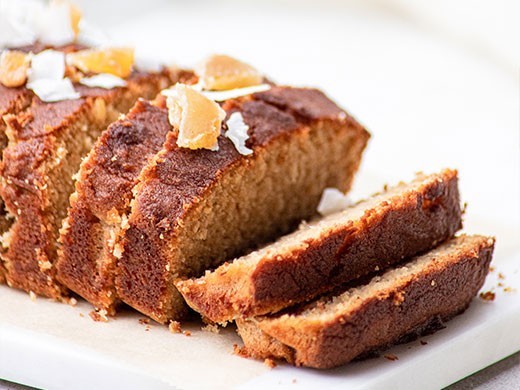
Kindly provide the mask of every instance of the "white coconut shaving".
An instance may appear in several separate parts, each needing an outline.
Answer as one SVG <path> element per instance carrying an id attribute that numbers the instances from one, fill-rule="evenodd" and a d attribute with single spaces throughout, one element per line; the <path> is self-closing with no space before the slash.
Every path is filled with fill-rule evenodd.
<path id="1" fill-rule="evenodd" d="M 31 67 L 28 73 L 28 81 L 29 83 L 36 80 L 43 79 L 61 80 L 64 76 L 65 72 L 65 54 L 54 50 L 46 50 L 32 56 L 31 63 Z"/>
<path id="2" fill-rule="evenodd" d="M 71 81 L 64 77 L 65 71 L 65 57 L 64 53 L 59 52 L 52 50 L 46 50 L 38 54 L 32 56 L 31 67 L 28 72 L 28 77 L 27 88 L 32 90 L 43 102 L 54 102 L 63 100 L 78 99 L 80 95 L 74 88 Z"/>
<path id="3" fill-rule="evenodd" d="M 253 94 L 254 93 L 263 92 L 268 90 L 272 87 L 268 84 L 262 84 L 254 86 L 234 89 L 222 91 L 203 91 L 202 93 L 208 98 L 218 102 L 236 98 Z"/>
<path id="4" fill-rule="evenodd" d="M 97 87 L 105 89 L 110 89 L 118 87 L 123 87 L 127 85 L 126 81 L 114 75 L 105 73 L 102 73 L 91 77 L 83 78 L 78 82 L 81 84 L 90 87 Z"/>
<path id="5" fill-rule="evenodd" d="M 225 133 L 225 136 L 230 139 L 239 153 L 243 155 L 249 155 L 253 153 L 253 150 L 245 146 L 245 143 L 249 137 L 248 132 L 249 127 L 244 121 L 242 114 L 238 112 L 233 112 L 230 116 L 226 123 L 228 129 Z"/>
<path id="6" fill-rule="evenodd" d="M 31 2 L 22 0 L 18 1 L 6 0 L 0 0 L 0 50 L 4 48 L 24 46 L 31 44 L 37 39 L 36 34 L 27 19 L 27 16 L 30 11 L 29 6 Z M 42 6 L 39 2 L 37 6 Z"/>
<path id="7" fill-rule="evenodd" d="M 75 41 L 75 35 L 71 21 L 69 3 L 51 2 L 46 6 L 42 4 L 36 8 L 32 8 L 28 14 L 28 21 L 34 30 L 39 41 L 49 45 L 60 46 Z"/>
<path id="8" fill-rule="evenodd" d="M 318 205 L 317 210 L 322 216 L 326 216 L 343 210 L 353 205 L 353 203 L 348 196 L 344 194 L 336 188 L 326 188 L 323 192 L 322 196 Z"/>

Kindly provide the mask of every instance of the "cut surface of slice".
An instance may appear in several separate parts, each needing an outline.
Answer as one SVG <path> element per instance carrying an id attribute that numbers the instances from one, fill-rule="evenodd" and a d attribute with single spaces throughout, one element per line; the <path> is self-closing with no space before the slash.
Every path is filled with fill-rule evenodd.
<path id="1" fill-rule="evenodd" d="M 299 229 L 275 242 L 234 261 L 226 264 L 200 278 L 178 281 L 176 285 L 188 304 L 206 318 L 214 322 L 225 322 L 240 317 L 247 317 L 276 312 L 291 305 L 311 299 L 349 281 L 385 268 L 402 260 L 428 250 L 454 235 L 461 227 L 461 213 L 458 186 L 457 171 L 445 170 L 437 174 L 429 175 L 419 174 L 411 183 L 402 183 L 340 212 L 301 225 Z"/>
<path id="2" fill-rule="evenodd" d="M 169 133 L 163 148 L 141 173 L 134 191 L 131 211 L 122 242 L 123 251 L 118 263 L 116 282 L 117 294 L 124 302 L 161 323 L 180 317 L 187 311 L 185 305 L 173 283 L 177 277 L 201 275 L 204 271 L 294 228 L 302 219 L 310 217 L 314 213 L 324 187 L 337 187 L 345 191 L 349 189 L 369 136 L 365 129 L 319 91 L 313 89 L 282 87 L 273 87 L 268 91 L 225 102 L 222 107 L 228 116 L 239 111 L 249 129 L 246 146 L 254 151 L 250 156 L 239 154 L 232 142 L 222 134 L 218 139 L 218 151 L 202 149 L 190 150 L 177 146 L 175 133 Z"/>
<path id="3" fill-rule="evenodd" d="M 336 296 L 325 297 L 306 305 L 278 315 L 236 320 L 239 332 L 245 343 L 245 354 L 259 358 L 272 358 L 283 359 L 295 365 L 319 368 L 332 368 L 406 340 L 441 328 L 443 323 L 466 309 L 483 284 L 489 268 L 494 246 L 494 239 L 481 236 L 461 236 L 448 241 L 435 249 L 379 276 L 374 277 L 369 283 L 351 288 Z"/>

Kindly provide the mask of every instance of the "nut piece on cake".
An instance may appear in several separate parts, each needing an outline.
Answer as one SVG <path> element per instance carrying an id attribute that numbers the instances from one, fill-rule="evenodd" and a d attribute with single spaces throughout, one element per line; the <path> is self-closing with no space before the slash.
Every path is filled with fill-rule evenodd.
<path id="1" fill-rule="evenodd" d="M 213 55 L 205 60 L 195 68 L 195 72 L 199 78 L 201 84 L 204 89 L 217 91 L 248 87 L 261 84 L 263 80 L 263 75 L 250 65 L 229 56 L 223 55 Z"/>
<path id="2" fill-rule="evenodd" d="M 18 87 L 24 85 L 27 79 L 27 73 L 30 63 L 30 55 L 21 51 L 13 50 L 7 50 L 2 53 L 0 57 L 0 83 L 7 87 Z"/>
<path id="3" fill-rule="evenodd" d="M 168 96 L 166 102 L 168 109 L 170 123 L 178 133 L 177 146 L 192 149 L 203 149 L 218 150 L 218 144 L 217 139 L 220 134 L 222 122 L 226 115 L 225 111 L 216 103 L 191 87 L 184 84 L 178 83 L 172 88 L 162 93 Z"/>

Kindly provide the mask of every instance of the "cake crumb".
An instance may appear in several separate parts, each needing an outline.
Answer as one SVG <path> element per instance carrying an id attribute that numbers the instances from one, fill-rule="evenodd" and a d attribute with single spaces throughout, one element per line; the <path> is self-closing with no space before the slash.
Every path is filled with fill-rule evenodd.
<path id="1" fill-rule="evenodd" d="M 238 356 L 245 358 L 249 358 L 250 356 L 245 346 L 241 347 L 240 348 L 237 344 L 233 344 L 233 353 Z"/>
<path id="2" fill-rule="evenodd" d="M 213 324 L 208 324 L 204 326 L 201 329 L 204 331 L 213 333 L 218 334 L 220 333 L 220 330 L 218 326 Z"/>
<path id="3" fill-rule="evenodd" d="M 422 340 L 420 340 L 420 344 L 423 345 L 427 345 L 428 343 L 426 341 Z"/>
<path id="4" fill-rule="evenodd" d="M 435 286 L 436 284 L 435 280 L 432 280 L 431 282 L 431 286 Z"/>
<path id="5" fill-rule="evenodd" d="M 67 300 L 67 304 L 69 304 L 71 306 L 76 306 L 78 302 L 73 296 L 72 298 L 71 298 Z"/>
<path id="6" fill-rule="evenodd" d="M 495 293 L 491 291 L 486 291 L 488 292 L 481 292 L 479 295 L 482 300 L 487 301 L 494 301 L 495 297 Z"/>
<path id="7" fill-rule="evenodd" d="M 139 324 L 144 325 L 148 325 L 150 322 L 151 321 L 147 318 L 141 318 L 138 320 Z"/>
<path id="8" fill-rule="evenodd" d="M 490 266 L 489 268 L 489 272 L 494 272 L 495 271 L 495 267 L 494 266 Z"/>
<path id="9" fill-rule="evenodd" d="M 275 361 L 271 359 L 267 358 L 264 360 L 264 364 L 271 369 L 275 368 L 277 365 Z"/>
<path id="10" fill-rule="evenodd" d="M 30 291 L 29 294 L 31 301 L 35 302 L 37 298 L 37 295 L 32 291 Z"/>
<path id="11" fill-rule="evenodd" d="M 188 337 L 190 337 L 192 335 L 190 331 L 184 331 L 183 334 Z"/>
<path id="12" fill-rule="evenodd" d="M 151 327 L 150 325 L 146 325 L 145 327 L 145 331 L 150 331 Z"/>
<path id="13" fill-rule="evenodd" d="M 172 333 L 180 333 L 182 332 L 180 323 L 177 321 L 170 321 L 169 326 L 169 331 Z"/>
<path id="14" fill-rule="evenodd" d="M 394 361 L 398 360 L 398 357 L 396 355 L 392 354 L 385 354 L 384 356 L 387 360 Z"/>
<path id="15" fill-rule="evenodd" d="M 500 287 L 504 287 L 504 284 L 502 282 L 498 282 L 497 286 Z"/>
<path id="16" fill-rule="evenodd" d="M 89 315 L 94 321 L 99 322 L 108 322 L 107 311 L 104 309 L 100 309 L 102 310 L 95 310 L 90 312 Z"/>
<path id="17" fill-rule="evenodd" d="M 505 279 L 505 277 L 503 273 L 499 272 L 498 274 L 498 278 L 501 279 Z"/>
<path id="18" fill-rule="evenodd" d="M 84 314 L 83 313 L 79 313 L 79 316 L 83 318 L 84 318 Z"/>
<path id="19" fill-rule="evenodd" d="M 514 292 L 517 290 L 511 287 L 506 287 L 502 290 L 507 293 Z"/>

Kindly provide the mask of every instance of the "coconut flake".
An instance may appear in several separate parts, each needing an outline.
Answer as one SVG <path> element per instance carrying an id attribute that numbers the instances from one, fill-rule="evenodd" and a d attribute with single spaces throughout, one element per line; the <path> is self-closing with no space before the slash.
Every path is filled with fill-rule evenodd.
<path id="1" fill-rule="evenodd" d="M 31 65 L 28 76 L 30 82 L 41 79 L 46 79 L 59 80 L 63 79 L 65 72 L 65 57 L 64 53 L 53 50 L 45 50 L 38 54 L 32 56 Z"/>
<path id="2" fill-rule="evenodd" d="M 27 84 L 27 88 L 32 90 L 43 102 L 53 102 L 65 100 L 72 100 L 80 98 L 80 94 L 76 92 L 70 80 L 66 78 L 60 80 L 44 79 L 36 80 Z"/>
<path id="3" fill-rule="evenodd" d="M 77 99 L 81 95 L 75 91 L 71 81 L 64 77 L 65 71 L 65 57 L 63 53 L 52 50 L 46 50 L 32 57 L 31 67 L 28 73 L 28 77 L 27 88 L 32 90 L 43 102 L 54 102 L 64 100 Z"/>
<path id="4" fill-rule="evenodd" d="M 32 1 L 27 1 L 21 0 L 17 1 L 7 0 L 0 0 L 0 49 L 4 48 L 17 47 L 32 44 L 36 39 L 36 34 L 30 26 L 27 20 L 27 16 L 30 11 L 30 6 L 33 5 L 37 8 L 41 8 L 41 3 L 36 3 Z"/>
<path id="5" fill-rule="evenodd" d="M 352 206 L 352 202 L 347 195 L 343 194 L 342 192 L 335 188 L 326 188 L 323 192 L 321 199 L 317 208 L 317 210 L 322 216 L 326 216 L 343 210 L 348 207 Z"/>
<path id="6" fill-rule="evenodd" d="M 261 84 L 254 86 L 234 89 L 223 91 L 203 91 L 202 93 L 207 97 L 215 101 L 223 101 L 244 96 L 250 95 L 254 93 L 263 92 L 268 90 L 272 87 L 268 84 Z"/>
<path id="7" fill-rule="evenodd" d="M 233 112 L 230 116 L 226 123 L 228 129 L 225 133 L 225 136 L 230 139 L 239 153 L 243 155 L 249 155 L 253 153 L 253 150 L 245 146 L 245 143 L 249 137 L 248 132 L 249 126 L 245 123 L 242 114 L 239 112 Z"/>
<path id="8" fill-rule="evenodd" d="M 39 41 L 43 43 L 55 46 L 60 46 L 75 41 L 75 34 L 72 25 L 69 5 L 65 2 L 52 2 L 46 6 L 38 7 L 41 9 L 31 9 L 28 14 L 28 21 L 34 30 Z"/>
<path id="9" fill-rule="evenodd" d="M 118 87 L 123 87 L 127 85 L 126 81 L 114 75 L 105 73 L 102 73 L 91 77 L 83 78 L 78 82 L 81 84 L 90 87 L 97 87 L 106 89 L 110 89 Z"/>

